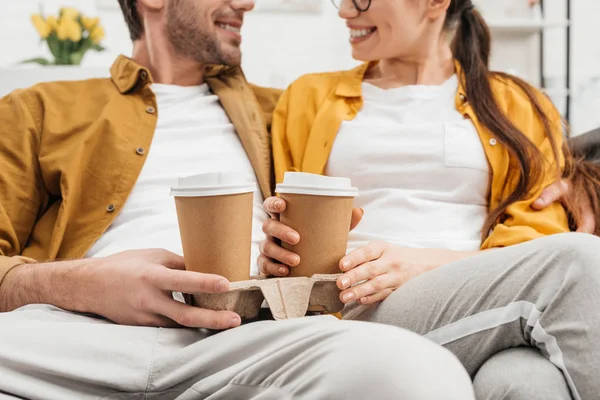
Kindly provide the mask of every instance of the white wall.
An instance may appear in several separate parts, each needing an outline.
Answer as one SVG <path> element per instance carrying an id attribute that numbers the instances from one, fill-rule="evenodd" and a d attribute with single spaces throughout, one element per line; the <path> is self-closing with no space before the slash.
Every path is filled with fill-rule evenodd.
<path id="1" fill-rule="evenodd" d="M 323 0 L 323 11 L 320 15 L 300 14 L 280 14 L 252 13 L 247 16 L 243 34 L 244 69 L 249 80 L 259 84 L 283 87 L 300 75 L 309 72 L 353 67 L 357 63 L 351 59 L 345 26 L 328 0 Z M 48 53 L 40 45 L 35 31 L 29 22 L 29 15 L 38 10 L 41 4 L 47 12 L 55 12 L 59 5 L 74 6 L 87 13 L 100 15 L 107 32 L 105 43 L 109 51 L 101 54 L 88 53 L 82 65 L 108 67 L 119 53 L 130 54 L 131 44 L 116 0 L 0 0 L 0 67 L 12 65 L 23 59 Z M 572 66 L 574 91 L 572 124 L 576 133 L 600 126 L 600 46 L 597 41 L 600 36 L 600 0 L 572 0 L 573 13 Z M 564 31 L 547 32 L 546 47 L 546 72 L 550 81 L 559 86 L 565 75 Z M 533 61 L 538 52 L 534 50 L 514 50 L 519 46 L 529 47 L 520 42 L 518 46 L 497 45 L 496 55 L 503 65 L 522 64 L 524 57 Z M 554 19 L 563 18 L 566 0 L 545 0 L 547 12 Z M 510 6 L 525 0 L 480 0 Z"/>
<path id="2" fill-rule="evenodd" d="M 347 29 L 344 22 L 337 16 L 337 11 L 328 1 L 324 0 L 325 4 L 321 14 L 274 14 L 258 12 L 247 14 L 243 32 L 244 36 L 242 46 L 244 60 L 243 67 L 249 79 L 259 84 L 280 87 L 285 87 L 300 75 L 310 72 L 331 71 L 349 68 L 359 64 L 352 59 Z"/>

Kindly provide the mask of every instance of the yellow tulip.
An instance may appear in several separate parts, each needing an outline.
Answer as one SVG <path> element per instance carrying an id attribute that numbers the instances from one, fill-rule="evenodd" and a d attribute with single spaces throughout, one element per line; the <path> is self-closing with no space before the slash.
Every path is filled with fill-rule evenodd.
<path id="1" fill-rule="evenodd" d="M 82 15 L 81 20 L 83 26 L 88 32 L 92 32 L 92 31 L 99 23 L 99 18 L 95 17 L 97 18 L 83 17 Z"/>
<path id="2" fill-rule="evenodd" d="M 49 26 L 50 30 L 51 33 L 57 30 L 58 25 L 58 21 L 56 17 L 53 16 L 49 16 L 46 20 L 47 25 Z"/>
<path id="3" fill-rule="evenodd" d="M 75 19 L 80 15 L 78 10 L 74 8 L 61 8 L 60 12 L 61 18 L 74 20 Z"/>
<path id="4" fill-rule="evenodd" d="M 80 41 L 82 37 L 82 33 L 81 26 L 77 23 L 73 21 L 74 22 L 69 24 L 69 39 L 74 42 L 78 42 Z"/>
<path id="5" fill-rule="evenodd" d="M 58 23 L 56 33 L 57 31 L 57 36 L 59 40 L 63 41 L 67 40 L 69 35 L 68 30 L 68 24 L 65 23 L 63 19 Z"/>
<path id="6" fill-rule="evenodd" d="M 103 28 L 99 25 L 98 25 L 91 31 L 90 35 L 90 39 L 96 44 L 99 44 L 101 40 L 105 37 L 105 33 Z"/>
<path id="7" fill-rule="evenodd" d="M 47 22 L 38 14 L 34 14 L 36 15 L 32 15 L 31 19 L 34 26 L 42 39 L 46 39 L 50 34 L 51 33 L 51 29 Z"/>
<path id="8" fill-rule="evenodd" d="M 68 19 L 61 19 L 58 24 L 57 33 L 58 39 L 62 41 L 66 40 L 70 40 L 74 42 L 78 42 L 82 39 L 82 34 L 80 25 L 76 21 Z"/>

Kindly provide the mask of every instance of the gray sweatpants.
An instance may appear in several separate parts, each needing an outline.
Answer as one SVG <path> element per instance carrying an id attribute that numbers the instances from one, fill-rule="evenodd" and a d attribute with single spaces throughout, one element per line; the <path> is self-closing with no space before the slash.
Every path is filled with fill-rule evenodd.
<path id="1" fill-rule="evenodd" d="M 476 400 L 572 400 L 568 386 L 560 370 L 544 357 L 539 350 L 531 347 L 520 347 L 501 351 L 493 356 L 483 364 L 473 379 Z"/>
<path id="2" fill-rule="evenodd" d="M 393 325 L 414 331 L 451 350 L 460 360 L 472 377 L 494 355 L 508 349 L 523 346 L 534 348 L 560 370 L 575 400 L 600 398 L 600 342 L 597 336 L 600 331 L 600 239 L 594 236 L 571 233 L 547 237 L 519 245 L 487 252 L 444 266 L 420 276 L 404 285 L 378 306 L 350 307 L 345 313 L 344 318 L 364 320 Z M 488 376 L 490 369 L 505 375 L 511 373 L 509 364 L 499 368 L 505 358 L 500 358 L 483 370 Z M 492 379 L 484 379 L 480 376 L 478 393 L 483 382 L 490 384 Z M 545 376 L 552 380 L 556 375 L 550 373 Z M 560 387 L 561 383 L 552 382 Z"/>
<path id="3" fill-rule="evenodd" d="M 191 329 L 165 329 L 119 326 L 96 318 L 70 313 L 48 306 L 30 306 L 10 313 L 0 314 L 0 398 L 55 399 L 182 399 L 273 400 L 296 399 L 318 400 L 327 399 L 375 399 L 474 400 L 473 389 L 468 374 L 451 352 L 416 334 L 391 326 L 339 320 L 331 316 L 310 317 L 282 322 L 269 321 L 252 323 L 232 330 L 212 335 L 204 331 Z"/>

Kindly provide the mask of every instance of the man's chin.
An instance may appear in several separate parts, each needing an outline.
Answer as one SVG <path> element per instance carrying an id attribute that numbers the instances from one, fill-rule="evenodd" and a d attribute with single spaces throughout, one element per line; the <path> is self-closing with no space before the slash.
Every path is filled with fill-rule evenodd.
<path id="1" fill-rule="evenodd" d="M 242 56 L 239 48 L 235 48 L 237 49 L 233 49 L 221 52 L 220 64 L 232 67 L 236 67 L 241 65 Z"/>

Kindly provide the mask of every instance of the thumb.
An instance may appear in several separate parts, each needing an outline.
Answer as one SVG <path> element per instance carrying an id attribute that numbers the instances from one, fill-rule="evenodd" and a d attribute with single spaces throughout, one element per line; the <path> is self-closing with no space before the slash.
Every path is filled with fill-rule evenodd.
<path id="1" fill-rule="evenodd" d="M 568 183 L 562 180 L 560 180 L 553 183 L 549 186 L 545 188 L 542 192 L 539 197 L 532 205 L 533 209 L 540 210 L 550 205 L 555 202 L 559 201 L 569 193 L 569 187 Z"/>
<path id="2" fill-rule="evenodd" d="M 532 209 L 533 208 L 536 210 L 540 210 L 544 209 L 547 205 L 547 202 L 544 196 L 544 191 L 535 201 L 532 205 Z"/>
<path id="3" fill-rule="evenodd" d="M 362 219 L 364 215 L 364 210 L 361 208 L 355 208 L 352 210 L 352 214 L 350 230 L 351 231 L 356 228 L 356 227 L 360 222 Z"/>

